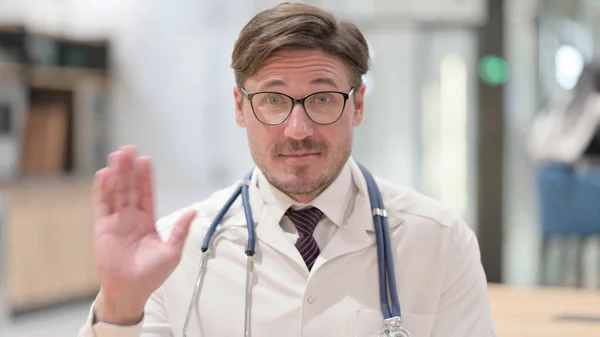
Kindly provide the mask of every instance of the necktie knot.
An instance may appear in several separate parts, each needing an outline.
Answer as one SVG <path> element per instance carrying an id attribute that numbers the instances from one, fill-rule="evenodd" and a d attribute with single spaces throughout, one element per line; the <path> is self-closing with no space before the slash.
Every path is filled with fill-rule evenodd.
<path id="1" fill-rule="evenodd" d="M 292 210 L 291 208 L 287 210 L 286 214 L 296 227 L 300 236 L 312 236 L 317 225 L 323 216 L 323 212 L 318 209 L 314 207 L 310 207 L 312 208 L 308 208 L 296 211 Z"/>

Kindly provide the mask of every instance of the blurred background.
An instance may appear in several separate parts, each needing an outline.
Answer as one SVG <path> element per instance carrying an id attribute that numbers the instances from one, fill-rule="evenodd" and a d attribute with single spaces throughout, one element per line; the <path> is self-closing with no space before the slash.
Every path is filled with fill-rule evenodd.
<path id="1" fill-rule="evenodd" d="M 465 218 L 479 238 L 483 262 L 490 284 L 526 289 L 550 288 L 595 296 L 600 310 L 600 167 L 596 159 L 600 154 L 600 0 L 362 0 L 351 3 L 340 0 L 308 0 L 358 24 L 371 46 L 372 68 L 364 79 L 368 87 L 364 125 L 357 129 L 353 156 L 379 176 L 409 186 L 444 202 Z M 245 134 L 234 122 L 233 73 L 230 67 L 232 47 L 242 26 L 257 12 L 281 2 L 270 0 L 1 0 L 0 13 L 0 336 L 73 336 L 84 321 L 98 286 L 91 250 L 91 183 L 94 172 L 106 164 L 106 155 L 120 145 L 132 144 L 154 160 L 159 216 L 199 200 L 239 179 L 252 165 Z M 582 304 L 554 303 L 560 308 L 578 308 Z M 511 331 L 501 324 L 498 331 Z"/>

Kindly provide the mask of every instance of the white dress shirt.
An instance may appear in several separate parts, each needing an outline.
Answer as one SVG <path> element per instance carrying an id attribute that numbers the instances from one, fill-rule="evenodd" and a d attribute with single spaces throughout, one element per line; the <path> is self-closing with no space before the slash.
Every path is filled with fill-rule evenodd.
<path id="1" fill-rule="evenodd" d="M 258 170 L 253 174 L 249 188 L 250 204 L 254 216 L 257 240 L 251 304 L 251 330 L 254 337 L 308 337 L 335 336 L 378 337 L 384 327 L 379 292 L 377 252 L 372 213 L 365 179 L 356 162 L 351 157 L 340 176 L 330 187 L 311 203 L 326 215 L 318 225 L 317 238 L 321 251 L 310 272 L 295 245 L 296 237 L 295 228 L 282 216 L 289 206 L 303 207 L 270 186 Z M 463 221 L 442 205 L 412 190 L 377 178 L 387 213 L 392 253 L 402 315 L 402 325 L 415 337 L 497 337 L 491 318 L 486 279 L 481 263 L 476 236 Z M 247 258 L 244 252 L 247 239 L 244 211 L 238 199 L 220 225 L 226 229 L 214 240 L 200 296 L 195 303 L 188 337 L 243 336 L 245 311 L 245 283 Z M 79 333 L 79 337 L 181 337 L 198 270 L 201 252 L 200 247 L 208 227 L 238 184 L 214 193 L 208 200 L 189 206 L 197 210 L 180 263 L 168 279 L 147 301 L 143 320 L 134 326 L 116 326 L 100 322 L 93 325 L 93 309 Z M 167 240 L 174 225 L 187 207 L 159 220 L 157 228 L 163 239 Z"/>

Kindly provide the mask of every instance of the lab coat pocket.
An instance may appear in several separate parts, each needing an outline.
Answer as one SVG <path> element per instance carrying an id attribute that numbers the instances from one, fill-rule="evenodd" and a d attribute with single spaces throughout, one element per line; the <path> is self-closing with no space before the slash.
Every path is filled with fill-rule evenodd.
<path id="1" fill-rule="evenodd" d="M 382 313 L 379 311 L 367 309 L 357 310 L 354 328 L 354 337 L 379 337 L 384 328 L 384 321 Z M 431 335 L 435 321 L 436 315 L 426 315 L 420 314 L 402 313 L 402 321 L 401 326 L 409 332 L 412 337 L 428 337 Z"/>

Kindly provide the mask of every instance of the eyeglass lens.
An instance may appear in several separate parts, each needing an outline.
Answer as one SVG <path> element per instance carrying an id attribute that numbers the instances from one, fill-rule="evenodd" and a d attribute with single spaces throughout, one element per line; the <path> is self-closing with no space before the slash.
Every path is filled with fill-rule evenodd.
<path id="1" fill-rule="evenodd" d="M 304 101 L 304 107 L 306 112 L 313 121 L 317 123 L 326 124 L 335 122 L 344 110 L 345 98 L 343 94 L 335 92 L 318 92 L 307 97 Z M 256 93 L 252 99 L 252 105 L 257 118 L 262 122 L 268 124 L 278 124 L 285 120 L 290 113 L 293 107 L 293 99 L 283 94 L 275 93 Z"/>

